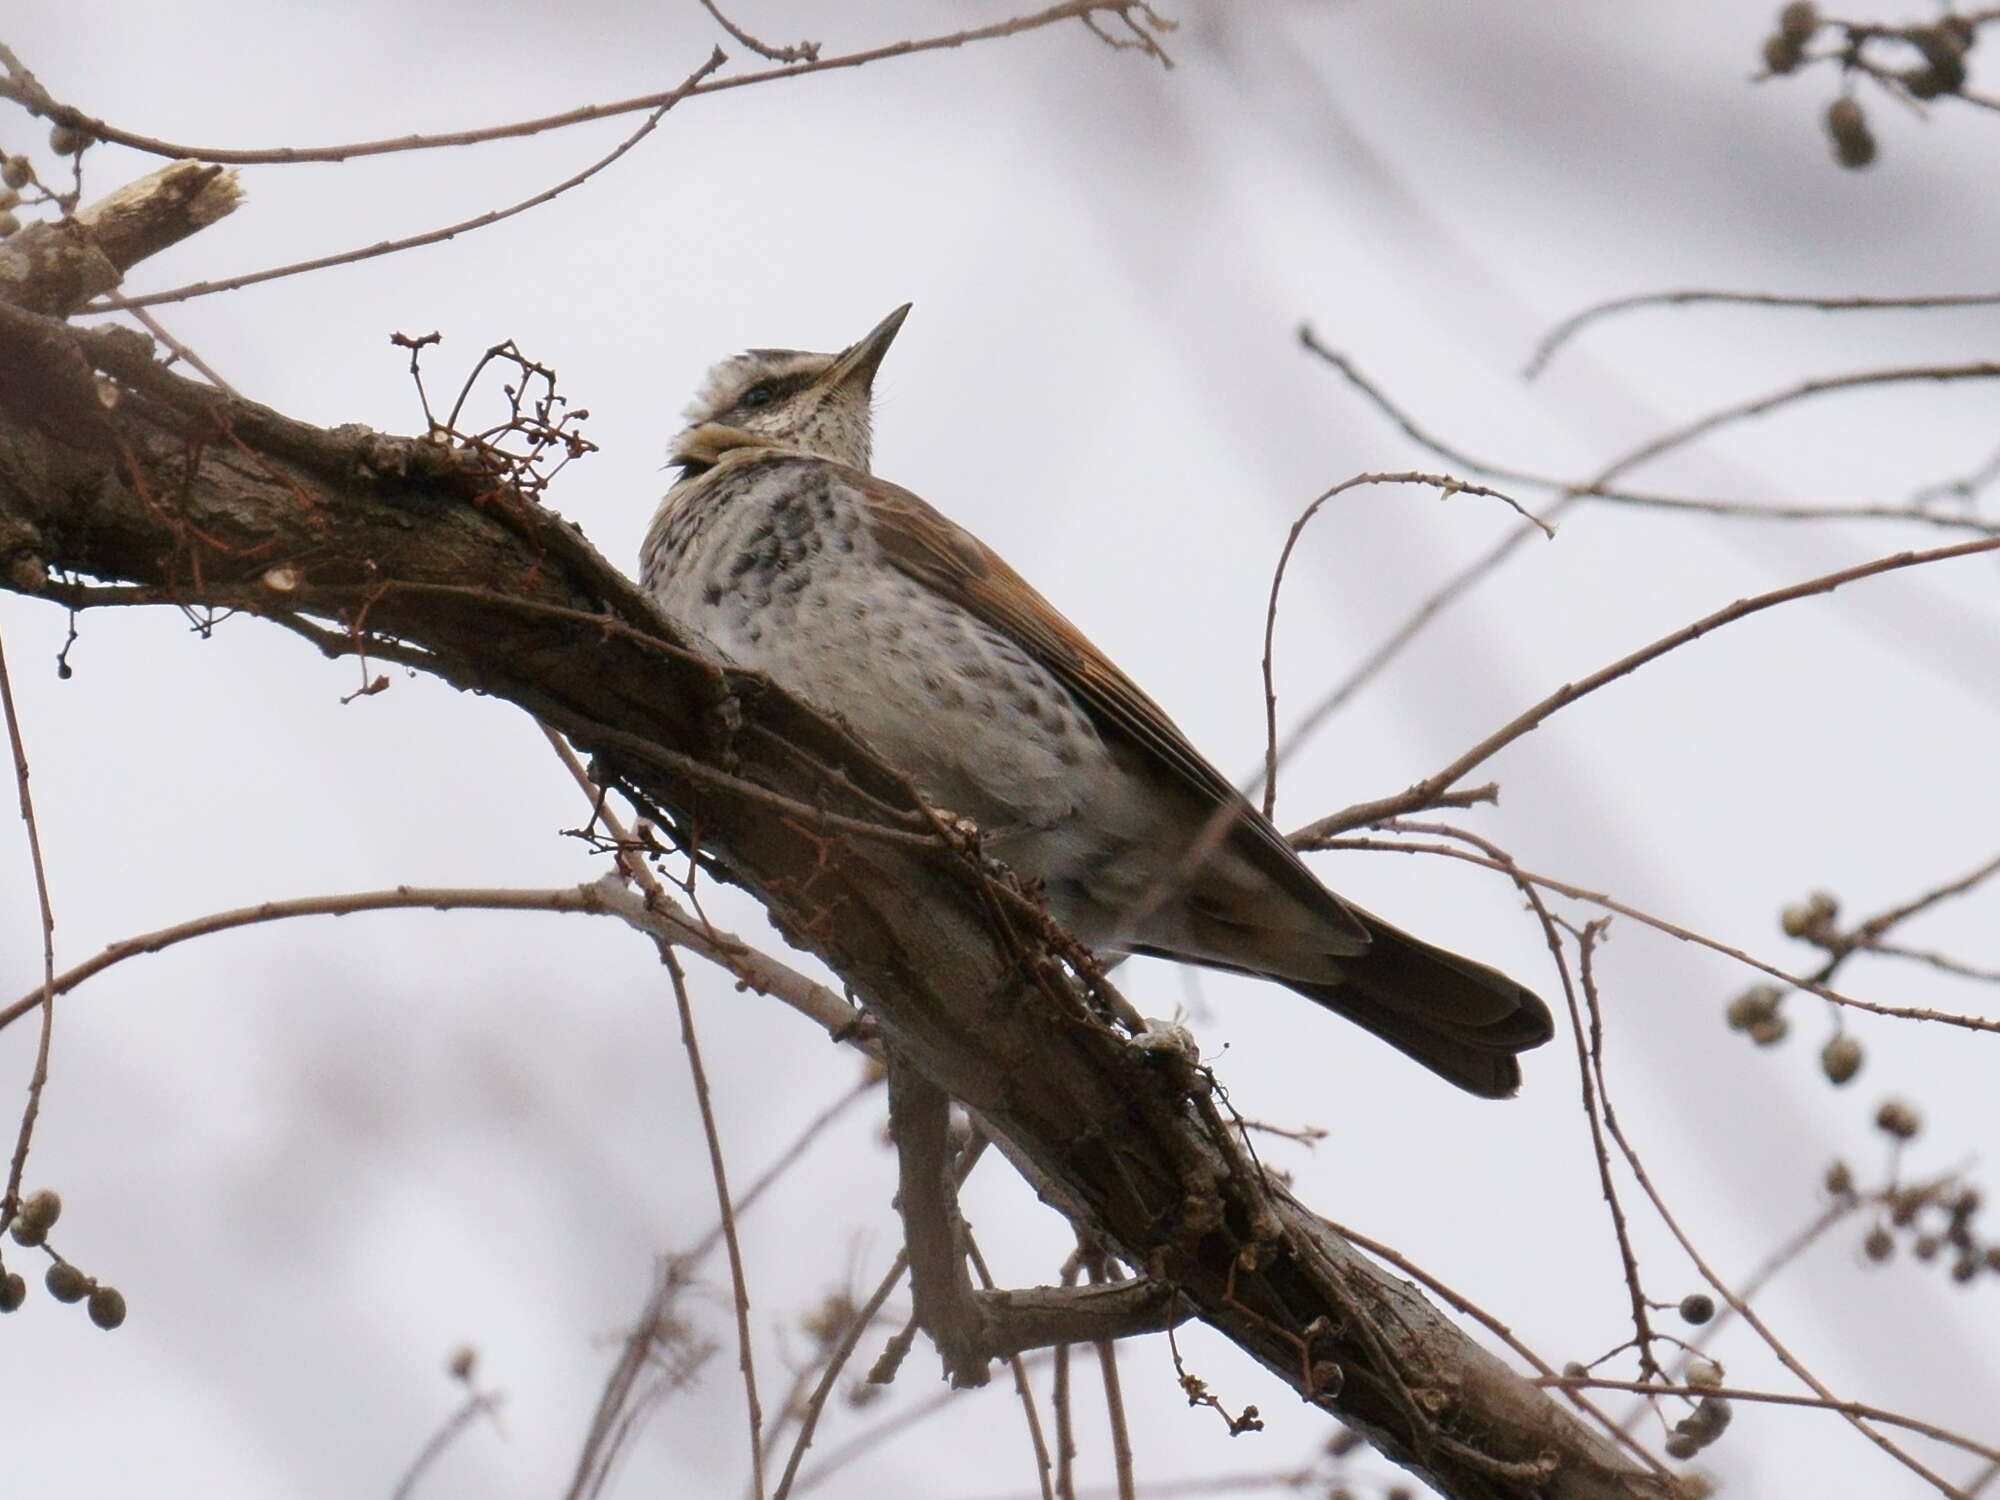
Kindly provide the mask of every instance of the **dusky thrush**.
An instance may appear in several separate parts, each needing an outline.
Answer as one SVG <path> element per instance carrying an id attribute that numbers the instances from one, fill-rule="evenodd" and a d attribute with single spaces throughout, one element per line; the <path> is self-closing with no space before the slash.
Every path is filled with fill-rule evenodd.
<path id="1" fill-rule="evenodd" d="M 1551 1015 L 1537 996 L 1497 971 L 1418 940 L 1328 891 L 1277 831 L 1193 747 L 1165 713 L 999 557 L 917 496 L 869 473 L 873 377 L 909 310 L 907 304 L 837 355 L 757 348 L 712 369 L 671 452 L 682 474 L 664 498 L 642 546 L 642 583 L 669 614 L 698 630 L 731 658 L 837 719 L 912 780 L 929 803 L 974 820 L 991 854 L 1039 885 L 1052 917 L 1087 946 L 1107 954 L 1146 953 L 1275 980 L 1359 1024 L 1458 1086 L 1487 1098 L 1513 1095 L 1521 1082 L 1517 1054 L 1552 1037 Z"/>

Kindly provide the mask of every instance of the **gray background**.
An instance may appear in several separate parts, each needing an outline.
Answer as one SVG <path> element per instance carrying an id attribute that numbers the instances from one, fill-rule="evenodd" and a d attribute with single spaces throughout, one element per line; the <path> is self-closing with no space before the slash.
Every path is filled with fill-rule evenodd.
<path id="1" fill-rule="evenodd" d="M 440 388 L 503 337 L 555 366 L 602 446 L 551 497 L 614 558 L 630 559 L 661 488 L 665 444 L 707 364 L 745 345 L 840 346 L 906 298 L 917 306 L 879 381 L 878 468 L 979 531 L 1169 708 L 1221 767 L 1247 774 L 1262 751 L 1258 656 L 1268 576 L 1290 519 L 1323 488 L 1361 469 L 1432 467 L 1293 343 L 1304 317 L 1458 444 L 1508 462 L 1578 474 L 1698 412 L 1818 373 L 1981 356 L 1996 314 L 1647 313 L 1596 330 L 1534 388 L 1514 377 L 1538 333 L 1592 299 L 1681 284 L 1836 292 L 1985 290 L 2000 222 L 1986 182 L 2000 123 L 1947 107 L 1928 124 L 1876 105 L 1884 161 L 1867 175 L 1833 169 L 1816 122 L 1831 76 L 1748 86 L 1767 13 L 1758 5 L 1181 4 L 1171 74 L 1074 28 L 691 101 L 613 171 L 547 209 L 442 246 L 160 310 L 244 392 L 305 420 L 420 425 L 391 330 L 445 334 L 427 361 Z M 132 1317 L 114 1337 L 38 1294 L 0 1329 L 6 1494 L 381 1496 L 458 1398 L 442 1363 L 464 1341 L 507 1403 L 432 1472 L 427 1496 L 556 1494 L 654 1257 L 704 1232 L 713 1200 L 667 990 L 648 945 L 617 925 L 543 916 L 393 913 L 252 929 L 123 966 L 66 1002 L 30 1181 L 65 1191 L 64 1253 L 127 1292 Z M 26 724 L 65 964 L 129 933 L 250 900 L 409 883 L 551 885 L 591 877 L 578 796 L 520 712 L 415 678 L 345 707 L 357 670 L 247 620 L 200 639 L 171 611 L 90 617 L 59 683 L 60 611 L 0 595 L 0 619 Z M 1520 859 L 1801 968 L 1775 912 L 1817 884 L 1872 912 L 1989 858 L 1995 848 L 1993 567 L 1986 559 L 1870 582 L 1736 626 L 1575 707 L 1495 761 L 1504 802 L 1467 819 Z M 1497 1313 L 1552 1360 L 1593 1357 L 1628 1331 L 1565 1030 L 1508 1107 L 1465 1099 L 1276 988 L 1134 964 L 1126 987 L 1150 1014 L 1194 1000 L 1200 1038 L 1246 1114 L 1332 1132 L 1315 1153 L 1271 1145 L 1307 1200 L 1404 1250 Z M 694 4 L 83 4 L 14 12 L 5 35 L 57 95 L 137 130 L 200 145 L 312 144 L 486 124 L 671 86 L 715 39 Z M 1818 1077 L 1819 1006 L 1795 1003 L 1792 1042 L 1760 1054 L 1719 1022 L 1746 973 L 1624 920 L 1602 956 L 1615 1101 L 1663 1190 L 1716 1268 L 1736 1279 L 1813 1214 L 1829 1156 L 1879 1178 L 1874 1101 L 1895 1091 L 1927 1112 L 1917 1170 L 1979 1169 L 1995 1142 L 1992 1037 L 1860 1018 L 1868 1067 L 1840 1094 Z M 1912 528 L 1775 526 L 1593 508 L 1525 552 L 1303 748 L 1280 784 L 1286 827 L 1425 775 L 1543 693 L 1735 597 L 1947 535 Z M 133 277 L 146 290 L 372 242 L 508 203 L 579 168 L 630 127 L 617 121 L 474 150 L 250 172 L 245 209 Z M 1760 1304 L 1834 1389 L 1995 1438 L 1997 1283 L 1957 1290 L 1936 1267 L 1863 1268 L 1849 1224 Z M 1641 478 L 1654 487 L 1800 501 L 1887 500 L 1980 463 L 1994 440 L 1991 391 L 1965 386 L 1846 397 L 1744 427 Z M 1283 715 L 1293 718 L 1511 517 L 1492 501 L 1375 489 L 1328 506 L 1295 560 L 1279 639 Z M 767 1405 L 808 1350 L 797 1313 L 833 1288 L 871 1286 L 898 1243 L 873 1101 L 744 1223 Z M 791 1014 L 699 972 L 697 1003 L 736 1179 L 745 1182 L 856 1076 L 856 1064 Z M 1181 1403 L 1164 1347 L 1132 1345 L 1123 1362 L 1144 1481 L 1294 1467 L 1326 1436 L 1325 1422 L 1198 1329 L 1183 1348 L 1225 1401 L 1263 1407 L 1269 1430 L 1237 1440 Z M 1328 881 L 1386 915 L 1553 990 L 1543 939 L 1504 881 L 1436 859 L 1319 855 Z M 746 1465 L 721 1262 L 683 1309 L 724 1350 L 634 1445 L 614 1494 L 740 1494 Z M 825 1484 L 826 1497 L 1013 1495 L 1033 1489 L 1017 1411 L 996 1383 Z M 1923 1487 L 1829 1415 L 1757 1407 L 1703 1458 L 1739 1495 L 1904 1495 Z M 776 41 L 809 34 L 833 51 L 993 18 L 990 5 L 764 4 L 735 17 Z M 1068 1246 L 1060 1224 L 989 1165 L 967 1207 L 1003 1281 L 1046 1280 Z M 18 833 L 0 836 L 7 994 L 39 978 L 33 899 Z M 1848 988 L 1883 1002 L 1992 1010 L 1991 991 L 1881 964 L 1849 970 Z M 1995 963 L 1990 894 L 1912 925 L 1910 939 Z M 937 1388 L 921 1347 L 885 1403 L 830 1415 L 816 1452 Z M 1652 1295 L 1676 1299 L 1697 1280 L 1646 1213 L 1635 1214 Z M 0 1076 L 18 1099 L 33 1038 L 21 1025 L 0 1036 Z M 94 192 L 152 165 L 105 148 L 85 158 Z M 1731 1337 L 1732 1380 L 1777 1381 L 1770 1359 Z M 1084 1417 L 1085 1473 L 1110 1478 L 1096 1414 Z M 718 920 L 764 935 L 755 909 L 712 891 Z M 41 151 L 40 130 L 5 114 L 0 146 Z"/>

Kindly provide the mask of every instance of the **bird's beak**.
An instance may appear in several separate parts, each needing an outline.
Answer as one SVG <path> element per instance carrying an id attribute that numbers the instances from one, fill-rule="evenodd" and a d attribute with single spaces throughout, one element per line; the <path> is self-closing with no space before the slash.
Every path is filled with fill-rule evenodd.
<path id="1" fill-rule="evenodd" d="M 856 381 L 865 389 L 871 385 L 876 372 L 911 308 L 911 304 L 905 303 L 887 316 L 862 339 L 843 351 L 819 382 L 830 389 Z"/>

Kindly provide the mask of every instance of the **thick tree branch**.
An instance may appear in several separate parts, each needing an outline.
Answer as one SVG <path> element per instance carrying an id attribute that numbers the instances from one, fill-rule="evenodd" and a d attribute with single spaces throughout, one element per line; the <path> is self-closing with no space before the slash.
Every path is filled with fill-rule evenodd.
<path id="1" fill-rule="evenodd" d="M 906 783 L 835 726 L 751 674 L 719 666 L 557 516 L 525 503 L 471 455 L 352 428 L 321 431 L 161 370 L 134 335 L 78 330 L 0 306 L 0 583 L 71 604 L 108 598 L 240 611 L 312 626 L 334 648 L 397 653 L 460 688 L 509 699 L 561 731 L 669 830 L 759 896 L 788 940 L 823 957 L 866 1002 L 887 1047 L 930 1083 L 966 1104 L 1044 1197 L 1319 1407 L 1365 1429 L 1386 1454 L 1463 1500 L 1630 1500 L 1676 1493 L 1665 1473 L 1643 1467 L 1461 1331 L 1406 1282 L 1380 1268 L 1231 1150 L 1214 1112 L 1195 1107 L 1202 1078 L 1183 1061 L 1129 1045 L 1047 950 L 1039 910 L 963 843 L 939 832 Z"/>

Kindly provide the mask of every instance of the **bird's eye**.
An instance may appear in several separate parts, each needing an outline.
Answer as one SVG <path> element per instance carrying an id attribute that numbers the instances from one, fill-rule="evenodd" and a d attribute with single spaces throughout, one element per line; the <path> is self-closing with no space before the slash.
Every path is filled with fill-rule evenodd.
<path id="1" fill-rule="evenodd" d="M 773 399 L 775 393 L 773 387 L 767 383 L 761 383 L 751 388 L 740 398 L 739 405 L 744 408 L 754 408 L 766 405 Z"/>

